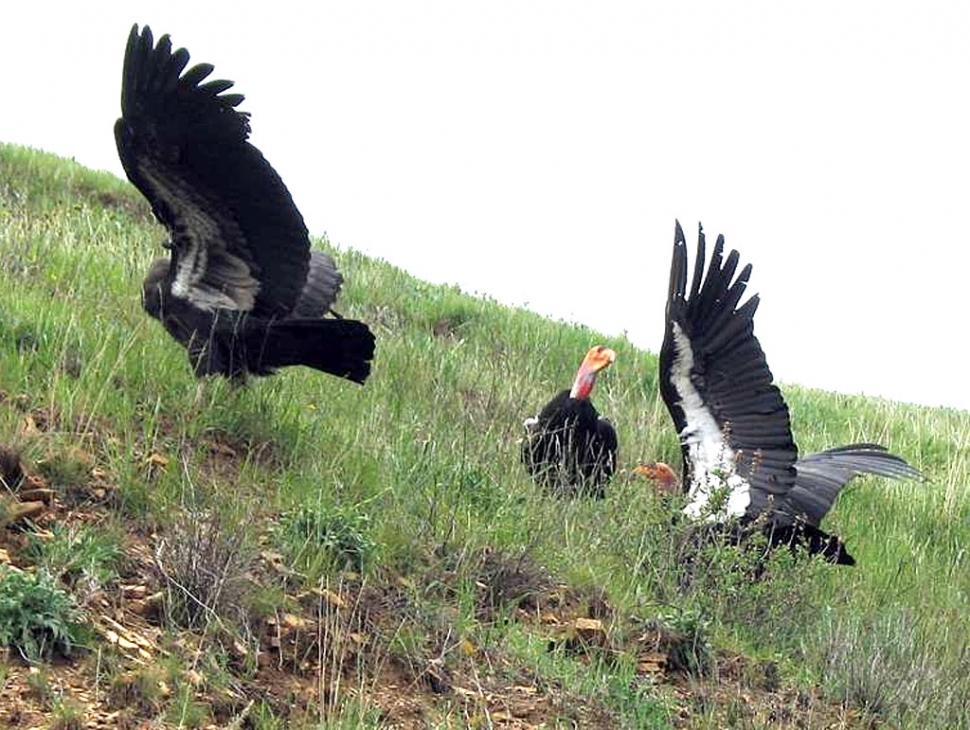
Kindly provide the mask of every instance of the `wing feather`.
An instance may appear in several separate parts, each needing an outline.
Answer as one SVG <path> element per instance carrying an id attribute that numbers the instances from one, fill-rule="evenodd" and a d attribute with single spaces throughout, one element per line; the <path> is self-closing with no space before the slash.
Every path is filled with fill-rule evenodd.
<path id="1" fill-rule="evenodd" d="M 310 268 L 304 289 L 293 311 L 293 316 L 304 318 L 318 318 L 330 313 L 342 287 L 343 278 L 338 270 L 334 261 L 329 255 L 314 249 L 311 253 Z"/>
<path id="2" fill-rule="evenodd" d="M 284 184 L 259 151 L 247 141 L 250 131 L 248 114 L 235 109 L 244 100 L 241 94 L 225 94 L 234 84 L 220 79 L 204 82 L 214 71 L 212 64 L 200 63 L 186 70 L 190 56 L 185 49 L 174 50 L 167 34 L 156 43 L 147 25 L 139 32 L 136 24 L 128 37 L 122 80 L 122 115 L 114 127 L 120 158 L 130 180 L 150 202 L 157 217 L 169 231 L 173 250 L 171 292 L 206 310 L 221 308 L 252 311 L 262 316 L 285 315 L 292 310 L 304 286 L 309 268 L 310 248 L 306 227 Z"/>
<path id="3" fill-rule="evenodd" d="M 903 458 L 891 453 L 882 445 L 871 443 L 859 443 L 839 447 L 806 456 L 798 460 L 795 465 L 797 473 L 794 488 L 787 494 L 784 506 L 786 514 L 817 526 L 830 510 L 845 484 L 856 476 L 867 474 L 894 479 L 906 479 L 923 480 L 923 475 Z"/>

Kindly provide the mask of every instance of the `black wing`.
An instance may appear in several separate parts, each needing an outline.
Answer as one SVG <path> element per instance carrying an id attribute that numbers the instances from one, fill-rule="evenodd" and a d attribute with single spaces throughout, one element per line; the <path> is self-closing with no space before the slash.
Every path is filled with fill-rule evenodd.
<path id="1" fill-rule="evenodd" d="M 923 480 L 922 474 L 902 458 L 889 452 L 881 445 L 870 443 L 860 443 L 835 448 L 801 458 L 795 463 L 796 475 L 795 484 L 784 500 L 785 511 L 792 516 L 817 527 L 830 510 L 844 485 L 857 475 L 869 474 L 896 479 L 908 479 Z"/>
<path id="2" fill-rule="evenodd" d="M 687 293 L 687 251 L 682 229 L 677 222 L 666 314 L 665 336 L 660 359 L 661 393 L 678 431 L 685 463 L 684 486 L 689 495 L 688 513 L 698 517 L 716 510 L 711 498 L 725 487 L 727 516 L 760 515 L 795 485 L 797 448 L 792 437 L 788 409 L 772 377 L 763 352 L 753 330 L 753 318 L 759 302 L 757 294 L 738 307 L 751 272 L 750 264 L 735 276 L 740 255 L 734 250 L 723 260 L 724 239 L 719 235 L 705 275 L 705 238 L 700 230 L 691 292 Z"/>
<path id="3" fill-rule="evenodd" d="M 244 96 L 224 93 L 234 85 L 229 80 L 204 81 L 214 69 L 210 64 L 198 64 L 184 73 L 190 54 L 181 48 L 173 52 L 169 35 L 162 36 L 155 46 L 148 25 L 139 34 L 137 25 L 132 28 L 126 48 L 122 84 L 122 116 L 115 124 L 115 136 L 121 162 L 130 180 L 150 202 L 156 216 L 170 232 L 172 249 L 171 293 L 209 311 L 219 308 L 253 311 L 263 316 L 287 314 L 293 307 L 306 281 L 310 254 L 307 229 L 283 182 L 258 150 L 247 142 L 250 130 L 248 114 L 236 110 Z"/>

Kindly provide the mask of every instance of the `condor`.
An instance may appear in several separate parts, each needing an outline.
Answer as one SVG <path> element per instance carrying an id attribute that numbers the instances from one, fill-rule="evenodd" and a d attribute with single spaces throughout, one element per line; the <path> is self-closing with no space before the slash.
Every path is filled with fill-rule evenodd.
<path id="1" fill-rule="evenodd" d="M 190 54 L 183 48 L 174 51 L 166 34 L 154 44 L 151 28 L 135 26 L 129 36 L 124 59 L 121 100 L 122 116 L 114 125 L 118 152 L 128 178 L 148 200 L 157 219 L 168 231 L 170 257 L 154 261 L 143 284 L 143 307 L 185 348 L 197 376 L 221 375 L 240 380 L 251 375 L 267 375 L 284 366 L 303 365 L 362 384 L 369 374 L 376 342 L 367 325 L 341 318 L 326 318 L 343 282 L 331 258 L 311 249 L 306 226 L 282 180 L 256 147 L 249 143 L 249 114 L 236 110 L 244 96 L 227 92 L 234 84 L 225 80 L 206 80 L 215 68 L 205 63 L 186 70 Z"/>
<path id="2" fill-rule="evenodd" d="M 838 564 L 855 564 L 841 539 L 822 530 L 820 525 L 846 483 L 858 474 L 872 474 L 890 478 L 922 478 L 919 471 L 878 444 L 862 443 L 843 446 L 799 458 L 786 405 L 768 367 L 764 353 L 754 333 L 753 319 L 760 300 L 756 294 L 739 306 L 753 267 L 748 263 L 738 274 L 739 254 L 733 250 L 723 258 L 724 240 L 720 235 L 707 264 L 704 233 L 700 229 L 693 275 L 688 293 L 688 256 L 682 228 L 677 222 L 666 311 L 665 334 L 660 357 L 660 392 L 677 430 L 683 455 L 683 476 L 680 480 L 670 467 L 661 463 L 639 465 L 635 470 L 669 491 L 681 484 L 687 497 L 686 516 L 706 522 L 724 522 L 736 533 L 758 526 L 767 533 L 770 544 L 800 547 Z"/>
<path id="3" fill-rule="evenodd" d="M 537 416 L 527 419 L 524 423 L 527 433 L 522 450 L 522 460 L 537 483 L 562 496 L 589 495 L 601 498 L 605 495 L 605 484 L 614 474 L 617 449 L 617 436 L 614 428 L 608 420 L 600 416 L 590 399 L 597 375 L 613 363 L 616 355 L 613 349 L 602 346 L 594 346 L 589 350 L 580 366 L 571 389 L 562 391 L 545 405 Z"/>

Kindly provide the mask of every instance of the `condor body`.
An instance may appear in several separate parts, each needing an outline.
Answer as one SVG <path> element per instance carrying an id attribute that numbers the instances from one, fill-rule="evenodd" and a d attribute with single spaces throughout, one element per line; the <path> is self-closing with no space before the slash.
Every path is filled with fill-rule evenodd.
<path id="1" fill-rule="evenodd" d="M 606 484 L 615 472 L 617 441 L 615 429 L 608 420 L 600 416 L 590 399 L 597 375 L 615 361 L 615 352 L 608 347 L 596 346 L 589 350 L 578 371 L 571 389 L 562 391 L 546 404 L 537 416 L 525 420 L 527 435 L 522 448 L 522 460 L 537 483 L 560 495 L 570 496 L 581 495 L 604 496 Z"/>

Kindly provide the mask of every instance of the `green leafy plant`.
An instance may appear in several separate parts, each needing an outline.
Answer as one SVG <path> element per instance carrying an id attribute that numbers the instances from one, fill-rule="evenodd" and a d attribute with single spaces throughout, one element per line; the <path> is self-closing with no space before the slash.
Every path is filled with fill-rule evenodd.
<path id="1" fill-rule="evenodd" d="M 29 660 L 37 660 L 50 657 L 55 651 L 68 656 L 79 646 L 82 635 L 81 615 L 71 595 L 58 586 L 53 576 L 45 570 L 29 573 L 7 567 L 0 567 L 0 644 L 14 648 Z"/>
<path id="2" fill-rule="evenodd" d="M 369 521 L 367 515 L 336 507 L 305 506 L 283 517 L 280 529 L 281 545 L 295 569 L 309 574 L 331 567 L 339 570 L 346 569 L 361 571 L 369 564 L 376 552 L 376 544 L 368 535 Z"/>
<path id="3" fill-rule="evenodd" d="M 61 699 L 55 703 L 52 714 L 52 720 L 50 726 L 50 730 L 82 730 L 85 726 L 84 712 L 81 706 L 73 700 Z"/>
<path id="4" fill-rule="evenodd" d="M 693 609 L 683 609 L 665 613 L 654 622 L 659 631 L 664 635 L 671 665 L 690 675 L 701 675 L 709 672 L 714 664 L 714 652 L 711 640 L 710 622 L 700 611 Z"/>
<path id="5" fill-rule="evenodd" d="M 83 584 L 86 590 L 92 591 L 97 590 L 115 581 L 124 558 L 124 552 L 117 535 L 88 526 L 73 527 L 54 524 L 50 535 L 43 538 L 33 535 L 29 544 L 28 553 L 35 563 L 47 570 L 50 574 L 72 586 Z"/>

